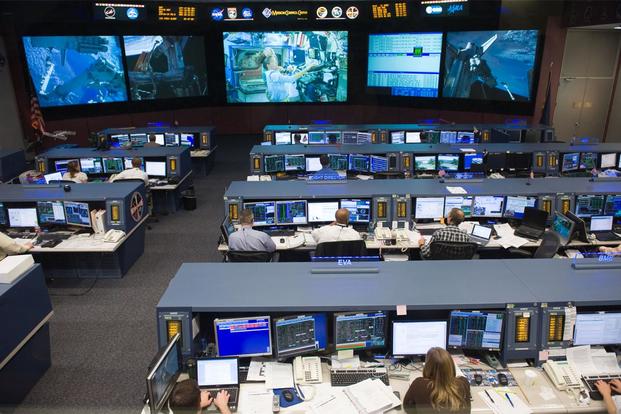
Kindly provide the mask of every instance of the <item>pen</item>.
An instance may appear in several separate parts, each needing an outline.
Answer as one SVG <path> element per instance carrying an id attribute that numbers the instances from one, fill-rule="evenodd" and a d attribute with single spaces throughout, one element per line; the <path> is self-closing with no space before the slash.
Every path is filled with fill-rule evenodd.
<path id="1" fill-rule="evenodd" d="M 514 405 L 511 399 L 510 398 L 508 393 L 505 393 L 505 395 L 512 407 L 514 408 Z"/>
<path id="2" fill-rule="evenodd" d="M 336 398 L 334 395 L 331 395 L 327 400 L 323 402 L 318 405 L 317 406 L 318 409 L 320 407 L 327 404 Z"/>
<path id="3" fill-rule="evenodd" d="M 484 390 L 485 393 L 493 404 L 495 404 L 494 400 L 491 397 L 487 390 Z"/>

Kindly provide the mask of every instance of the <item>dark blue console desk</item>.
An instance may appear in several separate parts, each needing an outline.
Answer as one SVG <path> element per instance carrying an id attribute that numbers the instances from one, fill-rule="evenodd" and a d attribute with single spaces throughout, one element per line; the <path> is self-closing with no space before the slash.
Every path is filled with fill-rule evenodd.
<path id="1" fill-rule="evenodd" d="M 20 403 L 49 367 L 51 363 L 49 327 L 49 320 L 53 313 L 52 307 L 41 265 L 36 264 L 10 284 L 0 284 L 0 307 L 2 316 L 0 320 L 0 411 L 4 404 L 13 405 Z"/>
<path id="2" fill-rule="evenodd" d="M 26 170 L 26 164 L 25 155 L 23 150 L 0 150 L 0 181 L 5 182 L 14 178 Z"/>

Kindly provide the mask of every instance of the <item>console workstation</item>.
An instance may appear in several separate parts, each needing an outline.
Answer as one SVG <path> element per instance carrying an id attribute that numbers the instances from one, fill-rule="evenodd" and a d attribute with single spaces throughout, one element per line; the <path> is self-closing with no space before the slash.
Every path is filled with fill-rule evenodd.
<path id="1" fill-rule="evenodd" d="M 176 147 L 97 150 L 90 148 L 78 148 L 54 149 L 38 155 L 35 159 L 37 169 L 44 174 L 47 181 L 62 179 L 62 173 L 66 172 L 70 161 L 74 160 L 79 162 L 81 171 L 87 174 L 90 181 L 105 181 L 112 175 L 132 167 L 132 159 L 137 157 L 142 160 L 142 167 L 149 177 L 149 184 L 148 188 L 153 198 L 153 212 L 162 214 L 175 213 L 181 206 L 182 192 L 192 186 L 192 167 L 189 147 Z"/>
<path id="2" fill-rule="evenodd" d="M 0 197 L 0 225 L 9 236 L 20 241 L 33 241 L 35 246 L 30 252 L 43 267 L 47 278 L 121 278 L 144 252 L 145 222 L 148 215 L 146 203 L 146 191 L 143 183 L 131 182 L 122 182 L 111 184 L 104 183 L 57 185 L 3 185 Z"/>

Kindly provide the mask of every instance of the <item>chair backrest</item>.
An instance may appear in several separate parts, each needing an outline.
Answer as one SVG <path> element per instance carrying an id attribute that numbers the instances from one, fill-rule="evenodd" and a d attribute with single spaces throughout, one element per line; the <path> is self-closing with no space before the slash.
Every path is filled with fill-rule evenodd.
<path id="1" fill-rule="evenodd" d="M 139 182 L 144 184 L 144 180 L 139 178 L 119 178 L 121 179 L 116 179 L 111 183 L 122 182 Z"/>
<path id="2" fill-rule="evenodd" d="M 559 234 L 553 231 L 546 231 L 543 235 L 542 240 L 540 245 L 535 252 L 532 258 L 552 258 L 557 252 L 561 244 L 561 240 Z"/>
<path id="3" fill-rule="evenodd" d="M 345 241 L 325 242 L 318 244 L 315 252 L 315 256 L 327 256 L 331 257 L 346 256 L 362 256 L 366 255 L 366 248 L 364 240 L 352 240 L 350 241 Z"/>
<path id="4" fill-rule="evenodd" d="M 75 184 L 77 183 L 71 180 L 64 180 L 60 179 L 62 180 L 51 180 L 50 179 L 49 184 Z"/>
<path id="5" fill-rule="evenodd" d="M 239 251 L 229 250 L 227 253 L 227 262 L 271 262 L 273 254 L 269 252 L 263 251 Z"/>
<path id="6" fill-rule="evenodd" d="M 430 259 L 435 260 L 468 260 L 473 258 L 476 253 L 478 247 L 476 243 L 472 243 L 433 241 L 430 246 Z"/>

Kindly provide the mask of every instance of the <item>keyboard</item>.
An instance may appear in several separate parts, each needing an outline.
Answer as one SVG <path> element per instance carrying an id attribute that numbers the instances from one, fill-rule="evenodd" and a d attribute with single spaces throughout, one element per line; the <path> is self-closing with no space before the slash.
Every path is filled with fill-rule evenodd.
<path id="1" fill-rule="evenodd" d="M 12 232 L 10 231 L 6 233 L 9 237 L 17 239 L 31 239 L 36 237 L 38 233 L 34 232 Z"/>
<path id="2" fill-rule="evenodd" d="M 536 240 L 543 236 L 544 230 L 532 228 L 530 227 L 520 226 L 519 228 L 515 230 L 514 234 L 517 236 L 520 236 Z"/>
<path id="3" fill-rule="evenodd" d="M 387 385 L 390 385 L 388 375 L 386 368 L 380 367 L 375 368 L 368 368 L 346 369 L 331 369 L 330 374 L 331 386 L 349 386 L 363 381 L 370 378 L 378 378 Z"/>
<path id="4" fill-rule="evenodd" d="M 41 241 L 56 240 L 65 240 L 72 236 L 73 234 L 74 233 L 60 232 L 51 232 L 47 233 L 40 233 L 37 238 Z"/>
<path id="5" fill-rule="evenodd" d="M 621 380 L 621 375 L 598 375 L 596 376 L 583 376 L 582 379 L 586 383 L 591 399 L 596 400 L 602 400 L 603 398 L 595 385 L 596 381 L 602 380 L 608 383 L 613 380 Z M 612 390 L 612 395 L 620 395 L 613 390 Z"/>
<path id="6" fill-rule="evenodd" d="M 596 237 L 598 241 L 616 241 L 621 240 L 621 238 L 611 231 L 607 231 L 609 232 L 593 232 L 593 233 Z"/>
<path id="7" fill-rule="evenodd" d="M 285 237 L 294 236 L 295 234 L 295 230 L 285 229 L 278 229 L 276 230 L 266 230 L 265 232 L 272 237 Z"/>

